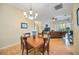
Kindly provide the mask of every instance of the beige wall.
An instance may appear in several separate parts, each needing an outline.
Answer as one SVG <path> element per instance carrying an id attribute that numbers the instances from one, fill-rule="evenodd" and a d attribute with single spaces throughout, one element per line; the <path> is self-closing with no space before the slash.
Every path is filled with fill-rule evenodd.
<path id="1" fill-rule="evenodd" d="M 75 3 L 77 4 L 73 4 L 73 10 L 72 8 L 73 17 L 73 24 L 74 36 L 74 43 L 73 47 L 74 51 L 74 54 L 79 54 L 79 26 L 77 26 L 77 15 L 76 12 L 78 7 L 79 9 L 79 4 Z"/>
<path id="2" fill-rule="evenodd" d="M 0 48 L 2 48 L 12 44 L 16 43 L 20 41 L 20 35 L 23 33 L 29 31 L 27 32 L 31 32 L 31 29 L 33 29 L 33 22 L 24 18 L 23 13 L 24 12 L 12 6 L 5 4 L 0 4 Z M 21 22 L 25 22 L 28 23 L 28 29 L 22 29 L 20 28 Z"/>

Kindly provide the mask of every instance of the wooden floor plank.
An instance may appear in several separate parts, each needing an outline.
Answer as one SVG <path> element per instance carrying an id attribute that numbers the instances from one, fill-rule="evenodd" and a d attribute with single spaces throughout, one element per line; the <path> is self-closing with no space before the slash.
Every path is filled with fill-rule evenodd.
<path id="1" fill-rule="evenodd" d="M 72 48 L 70 47 L 66 47 L 63 40 L 59 38 L 55 38 L 57 39 L 51 39 L 50 42 L 50 53 L 48 54 L 53 55 L 72 55 L 73 53 Z M 4 49 L 0 50 L 0 55 L 21 55 L 21 49 L 20 44 L 17 44 L 17 45 Z M 30 54 L 31 55 L 33 55 L 33 51 L 34 52 L 33 50 Z M 38 54 L 40 54 L 39 52 Z"/>

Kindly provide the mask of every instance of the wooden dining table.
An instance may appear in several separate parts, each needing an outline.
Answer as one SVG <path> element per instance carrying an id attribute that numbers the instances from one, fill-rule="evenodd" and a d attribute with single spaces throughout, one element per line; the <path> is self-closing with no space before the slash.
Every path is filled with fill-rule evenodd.
<path id="1" fill-rule="evenodd" d="M 44 43 L 43 38 L 39 38 L 37 35 L 35 38 L 35 40 L 32 36 L 27 39 L 27 43 L 34 48 L 34 54 L 37 54 L 37 51 L 40 46 Z"/>

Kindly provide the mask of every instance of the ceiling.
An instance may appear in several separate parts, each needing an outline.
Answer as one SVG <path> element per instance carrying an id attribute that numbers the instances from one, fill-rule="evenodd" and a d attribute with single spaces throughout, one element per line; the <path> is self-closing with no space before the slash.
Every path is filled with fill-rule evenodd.
<path id="1" fill-rule="evenodd" d="M 71 14 L 72 4 L 70 3 L 63 3 L 63 8 L 59 9 L 60 10 L 55 10 L 55 8 L 54 7 L 60 3 L 32 3 L 32 9 L 34 13 L 37 12 L 39 16 L 38 15 L 38 19 L 42 20 L 47 19 L 53 19 L 51 18 L 59 15 L 70 15 Z M 24 11 L 28 12 L 31 7 L 31 3 L 10 3 L 9 5 L 15 6 L 16 7 L 23 11 Z"/>

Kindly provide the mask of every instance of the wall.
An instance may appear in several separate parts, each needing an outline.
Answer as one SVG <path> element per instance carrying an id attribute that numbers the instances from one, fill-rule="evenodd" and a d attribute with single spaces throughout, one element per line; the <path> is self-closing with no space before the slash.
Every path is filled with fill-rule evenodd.
<path id="1" fill-rule="evenodd" d="M 31 32 L 31 31 L 33 28 L 33 21 L 28 20 L 24 18 L 23 11 L 20 10 L 12 6 L 5 4 L 0 4 L 0 48 L 6 47 L 6 46 L 17 43 L 18 42 L 20 42 L 20 37 L 23 33 L 27 32 Z M 20 24 L 21 26 L 21 22 L 27 22 L 28 24 L 28 29 L 21 29 Z"/>
<path id="2" fill-rule="evenodd" d="M 78 7 L 79 9 L 79 4 L 75 3 L 77 4 L 73 4 L 72 15 L 73 13 L 72 17 L 73 15 L 73 24 L 74 36 L 74 45 L 73 46 L 74 54 L 79 54 L 79 26 L 77 26 L 77 15 L 76 12 Z"/>

